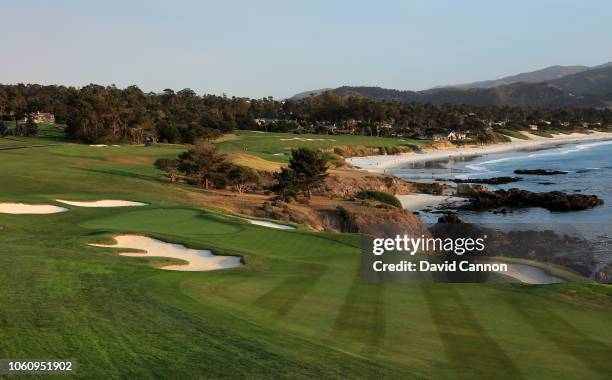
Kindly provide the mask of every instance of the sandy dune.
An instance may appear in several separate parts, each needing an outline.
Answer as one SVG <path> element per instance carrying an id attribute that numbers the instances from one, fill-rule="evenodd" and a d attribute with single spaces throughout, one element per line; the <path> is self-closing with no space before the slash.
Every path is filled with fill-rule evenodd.
<path id="1" fill-rule="evenodd" d="M 147 205 L 146 203 L 130 201 L 120 200 L 108 200 L 86 201 L 73 201 L 58 199 L 55 201 L 62 203 L 74 206 L 83 207 L 101 207 L 99 208 L 108 207 L 124 207 L 139 206 L 143 206 Z"/>
<path id="2" fill-rule="evenodd" d="M 208 271 L 238 267 L 243 265 L 240 257 L 234 256 L 221 256 L 213 255 L 211 251 L 191 249 L 179 244 L 168 243 L 148 237 L 139 235 L 119 235 L 114 237 L 116 244 L 112 245 L 98 244 L 89 244 L 90 246 L 99 247 L 124 248 L 135 249 L 145 251 L 145 253 L 119 253 L 123 256 L 138 257 L 165 257 L 183 260 L 189 263 L 185 265 L 168 265 L 160 268 L 165 270 L 186 271 Z"/>
<path id="3" fill-rule="evenodd" d="M 47 214 L 58 213 L 68 211 L 68 209 L 61 207 L 52 205 L 42 204 L 36 204 L 14 203 L 0 203 L 0 213 L 13 214 Z"/>

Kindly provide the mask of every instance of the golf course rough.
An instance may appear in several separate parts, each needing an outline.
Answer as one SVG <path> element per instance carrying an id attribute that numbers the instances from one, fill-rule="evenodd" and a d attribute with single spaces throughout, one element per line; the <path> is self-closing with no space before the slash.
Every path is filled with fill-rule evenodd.
<path id="1" fill-rule="evenodd" d="M 159 158 L 174 158 L 187 147 L 179 146 L 93 148 L 69 143 L 65 145 L 0 151 L 0 200 L 33 204 L 50 204 L 55 199 L 132 199 L 148 203 L 149 207 L 81 208 L 45 216 L 0 214 L 0 319 L 0 358 L 77 359 L 77 376 L 85 378 L 458 378 L 524 378 L 605 379 L 612 373 L 612 287 L 597 284 L 571 283 L 533 286 L 514 283 L 484 284 L 367 284 L 360 281 L 360 235 L 324 233 L 303 230 L 283 231 L 253 225 L 192 202 L 202 196 L 201 190 L 168 182 L 152 163 Z M 167 258 L 136 259 L 118 256 L 115 248 L 88 248 L 91 242 L 111 242 L 113 235 L 137 234 L 190 247 L 206 248 L 217 254 L 243 256 L 247 265 L 233 269 L 198 272 L 160 270 L 155 266 L 168 265 Z M 267 135 L 265 157 L 290 144 L 318 144 L 323 142 L 280 141 Z M 35 138 L 18 144 L 41 144 Z"/>

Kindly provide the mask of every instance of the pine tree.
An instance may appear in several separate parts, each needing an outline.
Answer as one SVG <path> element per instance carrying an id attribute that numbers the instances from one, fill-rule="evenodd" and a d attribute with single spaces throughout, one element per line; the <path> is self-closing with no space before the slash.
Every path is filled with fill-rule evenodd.
<path id="1" fill-rule="evenodd" d="M 192 149 L 179 155 L 179 161 L 178 166 L 179 170 L 183 172 L 197 184 L 203 185 L 207 190 L 211 184 L 215 184 L 222 182 L 222 178 L 229 168 L 224 155 L 220 153 L 217 147 L 210 143 L 203 141 L 198 141 Z"/>
<path id="2" fill-rule="evenodd" d="M 292 156 L 288 168 L 282 168 L 281 171 L 275 174 L 275 178 L 277 182 L 273 189 L 281 198 L 286 199 L 305 193 L 310 199 L 312 190 L 317 188 L 323 185 L 327 172 L 327 166 L 319 151 L 306 148 L 299 148 L 292 151 Z"/>

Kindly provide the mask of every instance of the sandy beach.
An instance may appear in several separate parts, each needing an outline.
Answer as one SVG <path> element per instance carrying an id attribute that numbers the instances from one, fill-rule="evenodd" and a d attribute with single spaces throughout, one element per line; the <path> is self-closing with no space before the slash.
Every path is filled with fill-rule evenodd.
<path id="1" fill-rule="evenodd" d="M 465 198 L 443 195 L 437 195 L 418 193 L 412 193 L 414 194 L 395 195 L 400 201 L 404 209 L 414 211 L 418 211 L 427 208 L 431 208 L 447 204 L 457 204 L 466 202 Z"/>
<path id="2" fill-rule="evenodd" d="M 348 163 L 358 168 L 366 170 L 379 172 L 385 169 L 398 167 L 407 164 L 417 162 L 432 161 L 463 156 L 476 156 L 522 150 L 550 147 L 559 145 L 602 140 L 612 140 L 612 133 L 608 132 L 594 132 L 587 134 L 583 134 L 577 133 L 557 135 L 551 138 L 544 137 L 522 132 L 530 139 L 524 140 L 511 137 L 512 142 L 471 147 L 460 147 L 449 149 L 445 149 L 433 150 L 422 153 L 414 153 L 398 155 L 385 155 L 358 157 L 353 157 L 346 159 Z"/>

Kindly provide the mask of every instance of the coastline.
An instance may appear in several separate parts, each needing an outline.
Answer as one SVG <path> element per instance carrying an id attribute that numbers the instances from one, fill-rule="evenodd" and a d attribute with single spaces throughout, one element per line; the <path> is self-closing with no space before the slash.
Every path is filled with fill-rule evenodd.
<path id="1" fill-rule="evenodd" d="M 409 194 L 395 195 L 401 202 L 403 209 L 413 211 L 419 211 L 426 208 L 430 208 L 448 204 L 459 204 L 464 203 L 467 199 L 449 195 L 437 195 L 421 193 L 413 193 Z"/>
<path id="2" fill-rule="evenodd" d="M 359 169 L 374 172 L 381 172 L 387 169 L 399 167 L 405 164 L 420 162 L 433 161 L 457 157 L 479 156 L 483 155 L 539 148 L 543 148 L 575 143 L 606 140 L 612 140 L 612 132 L 594 132 L 587 134 L 575 133 L 564 135 L 556 135 L 550 138 L 524 133 L 528 140 L 524 140 L 511 137 L 511 142 L 479 146 L 475 147 L 458 147 L 450 149 L 436 149 L 422 153 L 415 153 L 396 155 L 380 155 L 374 156 L 352 157 L 345 159 L 349 164 Z"/>

